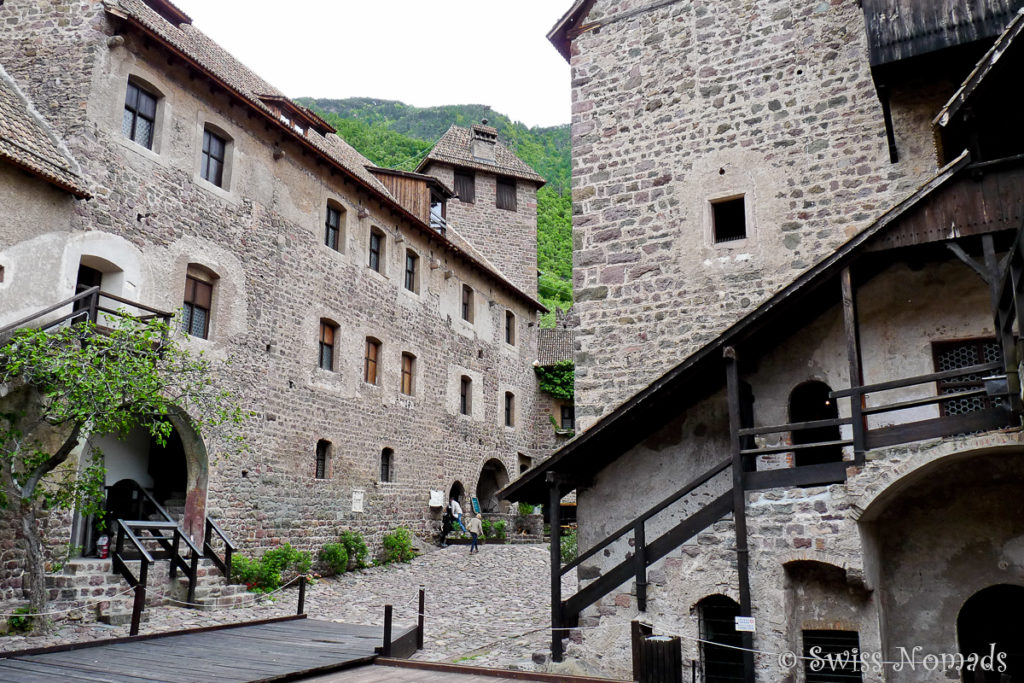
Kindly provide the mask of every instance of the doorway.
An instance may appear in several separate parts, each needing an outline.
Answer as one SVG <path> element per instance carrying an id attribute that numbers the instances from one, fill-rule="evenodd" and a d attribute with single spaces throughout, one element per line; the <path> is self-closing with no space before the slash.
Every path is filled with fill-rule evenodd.
<path id="1" fill-rule="evenodd" d="M 789 417 L 791 423 L 797 423 L 836 419 L 838 415 L 836 401 L 829 396 L 831 389 L 827 384 L 819 381 L 807 381 L 794 388 L 789 397 Z M 828 445 L 795 450 L 794 464 L 798 467 L 842 461 L 842 447 L 838 445 Z M 826 426 L 792 431 L 792 445 L 798 445 L 840 441 L 839 426 Z"/>
<path id="2" fill-rule="evenodd" d="M 1024 683 L 1024 630 L 1020 625 L 1019 616 L 1024 610 L 1024 587 L 1007 584 L 999 584 L 978 591 L 965 602 L 957 617 L 958 644 L 961 653 L 966 657 L 975 654 L 982 658 L 982 668 L 995 668 L 995 671 L 964 671 L 963 681 L 971 683 Z M 1000 659 L 993 657 L 993 647 L 995 653 L 1005 653 L 1005 671 L 999 672 Z"/>

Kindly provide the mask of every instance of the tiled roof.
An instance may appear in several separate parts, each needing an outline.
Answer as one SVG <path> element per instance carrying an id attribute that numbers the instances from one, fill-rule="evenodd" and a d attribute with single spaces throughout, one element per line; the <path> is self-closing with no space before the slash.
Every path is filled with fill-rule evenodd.
<path id="1" fill-rule="evenodd" d="M 545 328 L 538 330 L 538 361 L 541 366 L 551 366 L 563 361 L 570 361 L 574 359 L 573 353 L 574 333 L 572 329 L 558 328 Z"/>
<path id="2" fill-rule="evenodd" d="M 0 65 L 0 158 L 16 165 L 79 198 L 88 198 L 92 196 L 85 186 L 76 162 L 49 126 L 33 108 L 4 69 Z"/>
<path id="3" fill-rule="evenodd" d="M 249 105 L 265 113 L 291 135 L 299 139 L 342 168 L 356 179 L 406 216 L 411 222 L 443 242 L 447 248 L 457 253 L 490 274 L 540 310 L 546 310 L 537 299 L 515 286 L 499 271 L 462 240 L 444 239 L 420 219 L 406 210 L 380 181 L 368 169 L 374 165 L 336 134 L 322 135 L 311 129 L 301 134 L 279 120 L 274 110 L 262 99 L 285 98 L 284 94 L 261 78 L 190 23 L 173 24 L 142 0 L 105 0 L 104 5 L 109 13 L 133 24 L 163 43 L 225 86 Z"/>
<path id="4" fill-rule="evenodd" d="M 440 138 L 431 151 L 421 162 L 416 170 L 420 172 L 432 162 L 439 162 L 528 180 L 543 185 L 546 181 L 499 141 L 495 143 L 495 162 L 475 157 L 472 152 L 472 133 L 470 129 L 452 125 L 444 135 Z"/>

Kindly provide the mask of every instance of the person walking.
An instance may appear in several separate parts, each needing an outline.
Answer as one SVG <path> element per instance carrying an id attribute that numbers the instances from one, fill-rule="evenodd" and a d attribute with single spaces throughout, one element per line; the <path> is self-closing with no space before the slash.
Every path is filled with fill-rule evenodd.
<path id="1" fill-rule="evenodd" d="M 463 512 L 461 506 L 456 498 L 452 497 L 450 500 L 449 509 L 460 527 L 464 533 L 468 531 L 462 520 Z"/>
<path id="2" fill-rule="evenodd" d="M 440 547 L 447 547 L 447 536 L 452 532 L 454 518 L 450 509 L 446 507 L 442 520 L 440 542 Z"/>
<path id="3" fill-rule="evenodd" d="M 482 533 L 482 515 L 478 513 L 475 517 L 470 518 L 467 527 L 471 537 L 471 544 L 470 553 L 478 553 L 478 538 Z"/>

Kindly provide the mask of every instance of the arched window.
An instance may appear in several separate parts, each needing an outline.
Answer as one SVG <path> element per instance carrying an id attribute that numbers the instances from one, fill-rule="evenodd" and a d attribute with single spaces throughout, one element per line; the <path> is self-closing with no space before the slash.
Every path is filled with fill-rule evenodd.
<path id="1" fill-rule="evenodd" d="M 745 679 L 742 651 L 734 648 L 742 647 L 742 637 L 735 629 L 735 617 L 740 616 L 740 606 L 734 601 L 723 595 L 714 595 L 703 598 L 697 604 L 700 627 L 700 638 L 705 641 L 700 644 L 701 665 L 703 673 L 702 680 L 708 683 L 723 683 L 727 681 L 741 681 Z"/>
<path id="2" fill-rule="evenodd" d="M 394 451 L 390 448 L 384 448 L 381 453 L 380 462 L 380 482 L 389 482 L 394 481 Z"/>
<path id="3" fill-rule="evenodd" d="M 831 390 L 827 384 L 819 381 L 807 381 L 794 388 L 789 397 L 789 415 L 791 423 L 796 423 L 837 419 L 838 413 L 835 400 L 828 397 Z M 842 447 L 838 445 L 829 445 L 795 450 L 795 465 L 800 466 L 842 461 Z M 825 426 L 792 431 L 792 445 L 813 444 L 840 441 L 839 426 Z"/>

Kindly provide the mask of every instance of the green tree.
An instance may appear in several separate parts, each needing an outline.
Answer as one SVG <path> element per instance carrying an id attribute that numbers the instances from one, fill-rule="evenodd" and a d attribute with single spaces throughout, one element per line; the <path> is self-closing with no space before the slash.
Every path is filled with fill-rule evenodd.
<path id="1" fill-rule="evenodd" d="M 67 462 L 77 445 L 90 436 L 112 434 L 122 438 L 135 428 L 141 427 L 163 446 L 173 429 L 170 419 L 173 411 L 187 414 L 197 432 L 218 438 L 228 453 L 245 448 L 239 429 L 245 417 L 228 392 L 215 386 L 210 363 L 201 354 L 195 357 L 177 343 L 167 324 L 155 318 L 144 323 L 124 315 L 111 321 L 112 329 L 100 331 L 89 321 L 49 331 L 20 329 L 0 352 L 0 432 L 0 506 L 20 516 L 20 537 L 26 553 L 26 584 L 32 612 L 46 612 L 44 553 L 38 519 L 50 511 L 78 507 L 85 513 L 97 511 L 104 480 L 103 465 L 96 459 L 80 469 Z"/>

